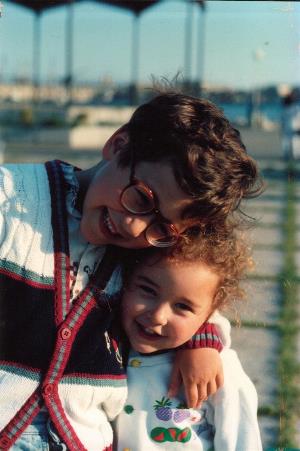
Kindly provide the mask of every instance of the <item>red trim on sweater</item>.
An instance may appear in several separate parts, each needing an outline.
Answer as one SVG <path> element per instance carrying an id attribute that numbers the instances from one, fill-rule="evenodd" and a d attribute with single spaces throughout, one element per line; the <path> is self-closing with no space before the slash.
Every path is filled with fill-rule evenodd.
<path id="1" fill-rule="evenodd" d="M 48 284 L 44 284 L 39 282 L 33 281 L 25 277 L 5 269 L 1 268 L 0 269 L 0 273 L 6 275 L 15 280 L 21 281 L 26 283 L 26 285 L 32 286 L 32 287 L 41 289 L 54 290 L 54 284 L 50 285 Z"/>
<path id="2" fill-rule="evenodd" d="M 41 399 L 38 393 L 39 387 L 30 397 L 12 419 L 1 432 L 0 437 L 0 449 L 5 450 L 10 449 L 17 439 L 21 436 L 23 432 L 31 423 L 35 416 L 37 415 L 41 408 L 42 403 L 38 401 Z M 30 409 L 35 403 L 37 404 L 31 412 L 29 416 Z M 5 446 L 5 442 L 8 444 Z"/>
<path id="3" fill-rule="evenodd" d="M 23 369 L 37 374 L 42 372 L 41 371 L 41 370 L 37 368 L 35 368 L 21 364 L 16 362 L 3 360 L 0 360 L 0 365 L 17 368 L 19 369 Z"/>
<path id="4" fill-rule="evenodd" d="M 60 437 L 67 446 L 68 450 L 73 451 L 87 451 L 81 442 L 78 437 L 67 418 L 61 403 L 57 390 L 57 385 L 54 390 L 48 398 L 48 396 L 44 396 L 45 403 L 47 407 L 51 417 L 51 419 Z M 55 406 L 55 408 L 52 407 Z"/>
<path id="5" fill-rule="evenodd" d="M 124 375 L 118 375 L 104 374 L 100 375 L 88 373 L 70 373 L 66 374 L 66 373 L 63 375 L 62 382 L 64 378 L 73 377 L 77 377 L 87 379 L 101 380 L 102 379 L 109 379 L 118 380 L 127 379 L 127 377 L 124 373 Z"/>
<path id="6" fill-rule="evenodd" d="M 70 271 L 69 273 L 70 265 L 70 261 L 68 256 L 63 253 L 59 252 L 55 252 L 55 273 L 56 290 L 55 303 L 56 309 L 55 316 L 57 325 L 59 325 L 65 318 L 68 312 L 70 305 Z"/>

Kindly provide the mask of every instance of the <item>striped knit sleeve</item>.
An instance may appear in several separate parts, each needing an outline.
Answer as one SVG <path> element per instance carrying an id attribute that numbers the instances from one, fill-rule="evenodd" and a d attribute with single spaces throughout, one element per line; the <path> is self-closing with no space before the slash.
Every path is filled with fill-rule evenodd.
<path id="1" fill-rule="evenodd" d="M 217 326 L 212 323 L 205 322 L 191 338 L 191 339 L 186 342 L 182 347 L 184 349 L 210 348 L 213 348 L 221 352 L 223 348 L 223 346 Z"/>

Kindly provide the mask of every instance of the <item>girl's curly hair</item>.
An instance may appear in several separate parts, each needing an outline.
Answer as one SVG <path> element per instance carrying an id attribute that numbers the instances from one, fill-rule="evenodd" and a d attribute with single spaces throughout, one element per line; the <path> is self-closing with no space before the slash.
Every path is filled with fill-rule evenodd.
<path id="1" fill-rule="evenodd" d="M 216 308 L 221 310 L 230 305 L 235 304 L 235 301 L 242 300 L 245 296 L 244 290 L 241 287 L 241 283 L 245 278 L 247 273 L 253 266 L 253 261 L 251 255 L 251 250 L 244 236 L 241 232 L 233 231 L 228 231 L 222 234 L 207 234 L 191 239 L 185 238 L 179 241 L 177 245 L 173 247 L 160 249 L 158 248 L 149 248 L 138 250 L 126 251 L 126 258 L 123 259 L 123 274 L 125 287 L 130 280 L 130 277 L 137 266 L 145 263 L 150 265 L 154 265 L 162 259 L 166 258 L 177 263 L 194 263 L 198 262 L 207 265 L 213 272 L 219 276 L 219 282 L 212 305 L 214 311 Z"/>

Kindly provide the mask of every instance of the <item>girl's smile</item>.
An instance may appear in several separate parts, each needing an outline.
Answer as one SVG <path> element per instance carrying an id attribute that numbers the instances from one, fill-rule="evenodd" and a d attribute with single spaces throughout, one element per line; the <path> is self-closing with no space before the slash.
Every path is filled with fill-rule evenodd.
<path id="1" fill-rule="evenodd" d="M 154 262 L 147 261 L 136 267 L 124 292 L 122 300 L 122 310 L 123 326 L 133 348 L 137 351 L 143 353 L 150 353 L 161 350 L 175 348 L 185 343 L 199 328 L 208 318 L 212 312 L 213 301 L 219 282 L 219 276 L 203 263 L 199 262 L 179 262 L 165 256 Z"/>

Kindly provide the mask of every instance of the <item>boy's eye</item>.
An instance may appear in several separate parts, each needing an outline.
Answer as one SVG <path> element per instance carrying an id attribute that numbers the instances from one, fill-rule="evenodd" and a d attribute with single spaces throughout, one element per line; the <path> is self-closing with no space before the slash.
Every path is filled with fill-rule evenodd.
<path id="1" fill-rule="evenodd" d="M 177 309 L 185 311 L 188 311 L 192 312 L 192 310 L 191 306 L 190 306 L 187 304 L 181 303 L 177 303 L 176 306 Z"/>
<path id="2" fill-rule="evenodd" d="M 150 198 L 148 194 L 139 187 L 138 186 L 136 187 L 132 187 L 133 194 L 132 197 L 132 202 L 134 205 L 136 210 L 141 212 L 150 211 L 153 209 L 153 202 L 152 198 Z"/>

